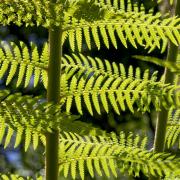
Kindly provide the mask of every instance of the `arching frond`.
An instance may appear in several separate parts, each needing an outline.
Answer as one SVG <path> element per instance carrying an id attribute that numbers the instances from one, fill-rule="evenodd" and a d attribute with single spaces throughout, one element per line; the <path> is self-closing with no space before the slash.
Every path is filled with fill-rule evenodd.
<path id="1" fill-rule="evenodd" d="M 77 55 L 75 54 L 70 55 L 64 55 L 63 59 L 62 60 L 62 69 L 67 79 L 69 79 L 73 77 L 73 75 L 78 75 L 79 78 L 83 75 L 90 76 L 94 75 L 95 76 L 101 75 L 105 77 L 113 77 L 117 78 L 120 77 L 123 79 L 136 77 L 138 79 L 143 79 L 143 77 L 147 77 L 147 80 L 153 80 L 153 78 L 156 82 L 157 76 L 157 72 L 154 72 L 151 76 L 148 70 L 141 72 L 140 68 L 133 69 L 133 67 L 129 66 L 127 73 L 124 65 L 120 63 L 118 64 L 114 62 L 109 62 L 109 60 L 103 60 L 97 57 L 93 58 L 89 56 L 85 56 L 82 54 Z"/>
<path id="2" fill-rule="evenodd" d="M 126 48 L 127 46 L 127 42 L 131 43 L 136 49 L 138 44 L 150 49 L 150 51 L 154 50 L 156 47 L 164 51 L 167 44 L 167 40 L 170 39 L 177 47 L 180 42 L 180 36 L 179 31 L 180 27 L 178 23 L 180 19 L 176 17 L 171 18 L 167 17 L 162 20 L 161 14 L 152 15 L 148 14 L 138 13 L 131 12 L 127 13 L 120 12 L 120 13 L 116 15 L 116 18 L 111 18 L 103 20 L 100 20 L 92 22 L 88 22 L 82 18 L 78 21 L 73 18 L 69 24 L 69 22 L 65 25 L 64 29 L 68 31 L 68 35 L 70 44 L 70 46 L 74 51 L 75 47 L 74 41 L 80 44 L 80 40 L 84 37 L 89 49 L 91 49 L 91 45 L 89 39 L 92 37 L 97 48 L 100 49 L 101 43 L 99 40 L 101 36 L 103 40 L 108 49 L 110 41 L 114 47 L 117 48 L 117 40 L 119 39 Z"/>
<path id="3" fill-rule="evenodd" d="M 13 79 L 18 74 L 16 86 L 18 86 L 24 82 L 25 88 L 31 82 L 32 76 L 34 80 L 34 86 L 35 88 L 41 79 L 45 87 L 47 87 L 47 77 L 48 61 L 49 57 L 48 48 L 47 44 L 45 42 L 42 53 L 39 53 L 35 44 L 31 44 L 31 52 L 29 52 L 27 46 L 21 42 L 21 48 L 14 44 L 10 46 L 4 44 L 0 50 L 0 78 L 6 78 L 6 84 L 8 85 Z M 79 76 L 84 75 L 88 76 L 89 75 L 102 75 L 108 77 L 108 76 L 115 77 L 120 77 L 124 79 L 131 76 L 135 75 L 136 78 L 141 79 L 146 76 L 150 79 L 157 79 L 157 72 L 150 76 L 148 71 L 141 73 L 139 68 L 137 68 L 134 71 L 130 65 L 129 70 L 127 73 L 123 64 L 118 64 L 114 62 L 111 63 L 107 60 L 102 60 L 99 58 L 93 58 L 89 56 L 85 56 L 82 54 L 77 55 L 73 54 L 71 55 L 65 55 L 62 58 L 62 73 L 66 74 L 66 78 L 68 79 L 72 78 L 75 74 Z"/>
<path id="4" fill-rule="evenodd" d="M 175 174 L 179 173 L 179 165 L 178 159 L 175 159 L 172 155 L 165 153 L 157 153 L 150 152 L 144 149 L 144 143 L 147 139 L 143 139 L 138 136 L 134 136 L 131 132 L 127 137 L 122 131 L 118 138 L 114 133 L 111 137 L 105 138 L 100 136 L 96 137 L 92 136 L 81 136 L 72 133 L 61 135 L 60 142 L 60 160 L 59 158 L 60 171 L 63 171 L 66 178 L 68 174 L 71 174 L 73 180 L 75 179 L 78 173 L 83 180 L 85 172 L 87 170 L 93 179 L 95 172 L 102 177 L 103 172 L 108 178 L 111 174 L 116 177 L 119 170 L 124 173 L 126 172 L 131 175 L 135 176 L 139 176 L 139 172 L 141 171 L 147 176 L 151 175 L 149 174 L 162 176 L 171 174 Z"/>
<path id="5" fill-rule="evenodd" d="M 164 84 L 161 82 L 155 82 L 152 78 L 149 82 L 148 77 L 144 77 L 144 79 L 133 79 L 131 74 L 129 74 L 129 78 L 124 79 L 120 77 L 119 78 L 109 77 L 105 77 L 101 75 L 95 77 L 93 76 L 85 79 L 84 77 L 79 78 L 79 79 L 74 76 L 68 86 L 66 80 L 62 81 L 65 85 L 61 87 L 66 87 L 64 92 L 63 89 L 61 93 L 62 98 L 66 101 L 66 109 L 68 113 L 71 108 L 73 100 L 75 100 L 76 105 L 78 112 L 82 114 L 82 102 L 84 102 L 88 110 L 91 115 L 93 114 L 93 109 L 95 109 L 99 115 L 103 107 L 107 113 L 109 110 L 108 106 L 111 105 L 116 113 L 120 114 L 121 109 L 123 111 L 127 108 L 132 112 L 134 112 L 134 106 L 138 107 L 142 111 L 147 111 L 151 103 L 155 106 L 157 110 L 160 110 L 159 101 L 162 100 L 164 108 L 168 108 L 170 104 L 174 103 L 174 98 L 175 100 L 174 94 L 176 87 L 172 85 Z"/>
<path id="6" fill-rule="evenodd" d="M 171 107 L 168 113 L 168 125 L 166 135 L 166 142 L 167 148 L 169 148 L 176 144 L 177 142 L 180 149 L 180 109 L 177 109 L 173 107 Z"/>

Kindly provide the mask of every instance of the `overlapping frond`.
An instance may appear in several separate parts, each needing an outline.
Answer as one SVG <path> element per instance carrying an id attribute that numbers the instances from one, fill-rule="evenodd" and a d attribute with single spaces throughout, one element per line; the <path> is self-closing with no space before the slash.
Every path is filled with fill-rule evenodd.
<path id="1" fill-rule="evenodd" d="M 169 148 L 176 144 L 177 143 L 180 149 L 180 109 L 177 109 L 173 107 L 171 107 L 168 113 L 168 125 L 166 135 L 166 142 L 167 148 Z"/>
<path id="2" fill-rule="evenodd" d="M 65 120 L 71 122 L 80 116 L 70 115 L 66 113 L 62 113 L 59 105 L 54 105 L 50 103 L 45 102 L 41 97 L 36 97 L 32 98 L 32 96 L 23 96 L 19 93 L 11 95 L 6 93 L 6 91 L 1 91 L 2 99 L 0 105 L 0 143 L 4 142 L 3 143 L 5 148 L 8 146 L 14 133 L 16 136 L 14 148 L 18 146 L 22 140 L 23 134 L 25 134 L 25 150 L 27 150 L 32 141 L 34 149 L 36 149 L 39 142 L 39 138 L 45 144 L 45 137 L 44 135 L 48 132 L 52 133 L 54 129 L 61 128 L 66 125 Z M 65 130 L 69 130 L 66 126 Z"/>
<path id="3" fill-rule="evenodd" d="M 148 111 L 151 103 L 156 107 L 156 110 L 160 110 L 160 99 L 162 102 L 164 107 L 168 108 L 170 104 L 177 103 L 178 105 L 178 98 L 174 98 L 174 94 L 176 86 L 165 84 L 164 85 L 161 81 L 157 82 L 154 79 L 148 80 L 148 76 L 145 76 L 143 79 L 133 78 L 133 74 L 129 73 L 128 78 L 124 79 L 120 77 L 117 78 L 113 77 L 105 77 L 101 75 L 97 76 L 91 76 L 87 78 L 81 77 L 77 79 L 75 75 L 68 84 L 65 77 L 64 78 L 62 86 L 62 90 L 61 94 L 64 101 L 66 101 L 66 109 L 68 113 L 71 108 L 74 99 L 78 111 L 81 115 L 83 112 L 82 107 L 82 103 L 84 102 L 89 113 L 93 115 L 94 108 L 100 115 L 103 107 L 106 112 L 110 111 L 109 110 L 109 105 L 111 105 L 116 113 L 120 115 L 120 111 L 125 111 L 126 107 L 132 112 L 134 112 L 134 107 L 138 107 L 139 110 L 144 111 Z"/>
<path id="4" fill-rule="evenodd" d="M 60 160 L 59 158 L 60 171 L 63 171 L 65 178 L 70 173 L 74 180 L 79 174 L 82 180 L 84 178 L 84 174 L 88 171 L 92 178 L 96 173 L 101 176 L 104 174 L 108 177 L 112 174 L 116 177 L 119 170 L 124 173 L 126 172 L 134 176 L 139 176 L 141 170 L 146 176 L 153 175 L 159 175 L 162 177 L 165 175 L 173 174 L 178 174 L 180 165 L 177 158 L 176 160 L 174 156 L 164 153 L 159 153 L 155 154 L 144 149 L 145 143 L 146 145 L 147 138 L 143 139 L 138 136 L 134 136 L 131 132 L 127 137 L 122 131 L 118 138 L 114 133 L 110 137 L 80 136 L 78 134 L 68 133 L 61 135 L 60 142 Z"/>
<path id="5" fill-rule="evenodd" d="M 75 132 L 84 135 L 90 134 L 93 135 L 106 135 L 106 132 L 96 127 L 93 127 L 90 123 L 86 123 L 76 120 L 80 117 L 77 115 L 72 115 L 65 113 L 61 112 L 60 104 L 56 105 L 47 102 L 41 97 L 24 96 L 19 93 L 14 94 L 10 94 L 9 91 L 2 90 L 0 93 L 1 102 L 0 103 L 0 143 L 3 143 L 5 148 L 8 146 L 11 141 L 13 136 L 15 135 L 15 142 L 14 146 L 15 148 L 20 144 L 23 139 L 23 134 L 25 134 L 24 138 L 25 144 L 25 150 L 27 150 L 32 141 L 32 143 L 35 150 L 41 140 L 45 145 L 45 136 L 47 132 L 52 133 L 54 129 L 58 129 L 57 128 L 66 132 Z"/>

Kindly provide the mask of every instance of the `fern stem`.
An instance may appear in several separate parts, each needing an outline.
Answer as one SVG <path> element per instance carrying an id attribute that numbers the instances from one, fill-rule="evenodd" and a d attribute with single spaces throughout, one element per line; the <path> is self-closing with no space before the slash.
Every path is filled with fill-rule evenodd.
<path id="1" fill-rule="evenodd" d="M 162 107 L 162 109 L 157 115 L 157 120 L 155 136 L 154 145 L 154 152 L 163 152 L 165 148 L 165 142 L 166 132 L 168 117 L 168 110 Z M 178 53 L 178 46 L 177 46 L 170 42 L 169 45 L 167 59 L 166 61 L 169 62 L 176 62 L 177 57 Z M 165 67 L 164 76 L 164 83 L 174 83 L 174 79 L 175 77 L 174 73 L 170 72 L 170 70 L 166 68 Z M 180 1 L 178 0 L 177 0 L 176 4 L 175 13 L 176 16 L 180 16 Z M 151 176 L 150 179 L 151 180 L 156 180 L 160 179 L 159 177 L 155 177 Z"/>
<path id="2" fill-rule="evenodd" d="M 50 56 L 48 68 L 48 82 L 47 97 L 48 101 L 55 102 L 53 103 L 57 103 L 59 102 L 60 94 L 60 73 L 61 67 L 62 47 L 61 42 L 62 36 L 62 32 L 60 27 L 55 27 L 49 31 L 49 50 Z M 58 148 L 59 140 L 59 131 L 55 129 L 53 133 L 48 133 L 46 136 L 46 180 L 58 180 L 58 159 L 59 159 L 58 155 L 59 147 Z"/>

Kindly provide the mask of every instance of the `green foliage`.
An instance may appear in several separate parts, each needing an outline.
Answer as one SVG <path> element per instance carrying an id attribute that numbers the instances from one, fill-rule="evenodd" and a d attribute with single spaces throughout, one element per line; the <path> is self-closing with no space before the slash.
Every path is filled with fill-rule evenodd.
<path id="1" fill-rule="evenodd" d="M 61 57 L 61 76 L 60 103 L 55 105 L 51 102 L 46 102 L 45 97 L 39 97 L 27 96 L 5 90 L 0 91 L 0 141 L 6 148 L 12 140 L 12 136 L 15 135 L 15 149 L 24 139 L 24 146 L 25 152 L 32 143 L 34 149 L 36 149 L 41 140 L 46 147 L 46 135 L 55 131 L 60 130 L 59 149 L 59 169 L 67 177 L 70 173 L 74 180 L 78 175 L 84 180 L 86 171 L 94 178 L 95 174 L 117 177 L 119 172 L 128 174 L 132 176 L 140 176 L 140 172 L 147 176 L 159 176 L 163 178 L 178 177 L 180 167 L 179 158 L 167 153 L 154 153 L 145 149 L 147 137 L 143 139 L 132 133 L 126 136 L 122 131 L 118 137 L 113 133 L 109 134 L 87 123 L 78 120 L 79 115 L 70 114 L 71 108 L 74 102 L 80 115 L 86 110 L 93 116 L 95 111 L 98 114 L 109 113 L 110 107 L 118 114 L 129 109 L 132 113 L 136 110 L 143 112 L 150 111 L 153 105 L 156 111 L 160 111 L 162 107 L 169 109 L 169 118 L 166 142 L 168 148 L 172 147 L 179 139 L 180 130 L 179 125 L 179 88 L 178 83 L 164 84 L 164 76 L 158 79 L 157 72 L 150 73 L 148 69 L 143 72 L 138 68 L 130 66 L 126 69 L 123 64 L 119 64 L 77 53 Z M 180 43 L 180 18 L 160 15 L 160 13 L 152 14 L 152 9 L 147 13 L 141 1 L 107 0 L 58 0 L 54 3 L 48 0 L 1 0 L 0 7 L 0 21 L 2 25 L 14 24 L 20 26 L 24 24 L 28 26 L 41 26 L 51 29 L 59 27 L 62 31 L 62 46 L 67 39 L 72 51 L 81 51 L 85 43 L 90 50 L 96 47 L 100 49 L 103 44 L 108 48 L 112 45 L 117 49 L 119 41 L 127 48 L 129 44 L 136 48 L 141 46 L 150 52 L 157 48 L 161 49 L 161 53 L 165 51 L 169 40 L 177 47 Z M 49 48 L 46 42 L 41 53 L 33 42 L 29 48 L 22 42 L 17 45 L 13 43 L 9 45 L 2 42 L 0 50 L 0 78 L 6 78 L 6 86 L 17 76 L 16 86 L 18 87 L 23 83 L 25 88 L 29 85 L 31 78 L 34 77 L 34 88 L 42 81 L 45 87 L 48 88 L 48 76 Z M 174 72 L 180 72 L 177 64 L 166 63 L 154 58 L 142 58 L 147 61 L 170 68 Z M 1 179 L 24 179 L 16 175 L 1 175 Z"/>
<path id="2" fill-rule="evenodd" d="M 34 150 L 36 149 L 39 143 L 39 139 L 45 146 L 45 136 L 47 132 L 52 133 L 57 128 L 67 132 L 71 132 L 72 131 L 78 133 L 82 135 L 86 134 L 97 135 L 107 135 L 104 131 L 94 127 L 90 124 L 89 124 L 76 120 L 80 117 L 77 115 L 71 115 L 66 113 L 62 113 L 58 105 L 54 105 L 45 101 L 42 97 L 23 96 L 19 93 L 13 94 L 9 94 L 9 91 L 0 91 L 1 96 L 0 111 L 0 143 L 3 143 L 5 148 L 8 146 L 14 133 L 15 137 L 15 141 L 14 148 L 15 148 L 20 144 L 23 139 L 23 134 L 25 134 L 24 143 L 25 152 L 29 147 L 31 142 L 32 142 Z"/>
<path id="3" fill-rule="evenodd" d="M 117 10 L 113 7 L 101 5 L 103 3 L 95 3 L 94 0 L 86 1 L 58 1 L 55 3 L 50 3 L 50 1 L 38 0 L 32 0 L 28 1 L 28 6 L 26 6 L 27 1 L 21 0 L 14 1 L 4 0 L 0 5 L 0 21 L 3 25 L 7 25 L 11 22 L 18 25 L 22 25 L 23 22 L 27 25 L 43 25 L 44 27 L 57 26 L 61 25 L 64 32 L 64 40 L 67 36 L 69 39 L 71 49 L 75 50 L 77 44 L 77 49 L 81 52 L 83 35 L 89 49 L 92 47 L 91 38 L 99 50 L 101 46 L 100 36 L 108 49 L 110 41 L 117 49 L 117 36 L 126 48 L 129 41 L 136 49 L 138 43 L 151 51 L 157 47 L 162 49 L 163 52 L 167 44 L 167 38 L 171 40 L 176 45 L 178 45 L 180 41 L 179 31 L 180 27 L 178 23 L 180 18 L 174 17 L 162 17 L 162 15 L 158 13 L 156 15 L 146 14 L 143 12 L 134 12 L 132 11 L 128 12 L 121 10 Z"/>

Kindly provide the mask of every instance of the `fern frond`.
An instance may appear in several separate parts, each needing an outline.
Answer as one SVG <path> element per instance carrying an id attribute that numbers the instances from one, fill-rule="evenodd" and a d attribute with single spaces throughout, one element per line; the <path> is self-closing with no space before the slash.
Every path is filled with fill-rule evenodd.
<path id="1" fill-rule="evenodd" d="M 21 49 L 16 45 L 12 43 L 11 46 L 4 45 L 0 50 L 0 78 L 6 78 L 6 84 L 9 84 L 12 80 L 18 74 L 16 85 L 18 87 L 25 80 L 25 87 L 29 84 L 32 77 L 34 78 L 34 88 L 41 79 L 45 87 L 47 87 L 47 74 L 49 54 L 48 51 L 48 47 L 46 43 L 44 45 L 43 52 L 39 53 L 35 44 L 31 44 L 30 49 L 31 47 L 31 52 L 29 52 L 27 46 L 21 42 Z M 65 55 L 62 58 L 62 73 L 66 74 L 66 78 L 68 79 L 72 78 L 76 73 L 78 76 L 85 75 L 87 76 L 92 74 L 97 75 L 120 77 L 124 79 L 129 76 L 128 75 L 125 70 L 123 64 L 117 64 L 114 62 L 110 64 L 108 60 L 104 60 L 104 61 L 99 58 L 93 58 L 89 56 L 85 56 L 82 54 L 77 55 L 74 54 L 70 55 Z M 132 74 L 135 74 L 136 78 L 141 78 L 145 75 L 138 75 L 139 71 L 139 67 L 135 70 L 133 70 Z M 150 78 L 156 78 L 156 71 Z M 148 72 L 143 72 L 146 73 Z M 7 78 L 6 76 L 7 73 Z"/>
<path id="2" fill-rule="evenodd" d="M 104 108 L 107 113 L 109 111 L 108 105 L 111 105 L 116 113 L 119 114 L 121 110 L 125 111 L 125 106 L 132 112 L 134 112 L 134 106 L 138 107 L 142 111 L 147 111 L 151 103 L 155 106 L 157 110 L 160 110 L 159 101 L 162 100 L 164 108 L 168 108 L 170 104 L 174 103 L 174 98 L 175 98 L 173 93 L 177 87 L 172 85 L 164 84 L 161 81 L 157 82 L 152 79 L 148 81 L 148 77 L 145 73 L 143 79 L 134 79 L 131 77 L 124 79 L 120 77 L 117 78 L 113 77 L 105 77 L 101 75 L 97 76 L 91 76 L 87 78 L 82 77 L 78 78 L 74 76 L 66 87 L 68 87 L 64 92 L 62 89 L 61 95 L 64 101 L 66 101 L 66 109 L 69 113 L 74 99 L 79 113 L 82 113 L 81 108 L 82 110 L 82 103 L 84 102 L 91 116 L 93 113 L 92 109 L 95 109 L 100 115 L 101 111 L 100 106 Z M 68 83 L 65 79 L 61 83 L 68 84 Z M 178 99 L 175 100 L 178 101 Z"/>
<path id="3" fill-rule="evenodd" d="M 33 74 L 34 78 L 34 88 L 38 83 L 43 76 L 43 73 L 46 73 L 47 67 L 48 57 L 45 51 L 47 51 L 47 44 L 43 45 L 45 46 L 41 55 L 41 57 L 39 57 L 37 46 L 34 44 L 31 45 L 31 53 L 29 53 L 29 50 L 26 45 L 22 42 L 20 43 L 21 47 L 20 48 L 12 42 L 10 46 L 6 44 L 2 44 L 2 48 L 0 48 L 0 65 L 1 63 L 0 72 L 0 78 L 4 77 L 8 71 L 8 75 L 6 81 L 6 85 L 8 85 L 16 75 L 18 73 L 17 81 L 16 86 L 18 87 L 24 80 L 24 87 L 27 87 L 30 82 Z M 47 81 L 47 80 L 48 79 L 44 80 Z"/>
<path id="4" fill-rule="evenodd" d="M 176 144 L 177 142 L 179 145 L 179 149 L 180 147 L 180 109 L 177 109 L 173 107 L 171 107 L 168 113 L 168 125 L 166 135 L 166 142 L 167 148 L 169 148 Z"/>
<path id="5" fill-rule="evenodd" d="M 68 133 L 62 134 L 60 138 L 60 160 L 59 158 L 60 171 L 64 171 L 64 175 L 66 178 L 69 172 L 75 180 L 78 171 L 82 179 L 84 179 L 84 171 L 88 171 L 93 179 L 95 171 L 100 177 L 104 173 L 108 178 L 112 174 L 116 177 L 119 170 L 124 173 L 127 172 L 131 175 L 135 176 L 139 176 L 139 172 L 142 171 L 146 176 L 153 175 L 159 175 L 161 176 L 168 175 L 171 173 L 178 173 L 180 164 L 172 155 L 165 153 L 161 153 L 155 154 L 144 149 L 145 147 L 141 148 L 141 143 L 145 140 L 142 140 L 139 136 L 135 136 L 131 133 L 127 136 L 121 131 L 119 138 L 114 134 L 108 137 L 104 137 L 98 136 L 99 137 L 89 136 L 79 136 L 78 134 Z"/>
<path id="6" fill-rule="evenodd" d="M 163 18 L 160 14 L 153 15 L 149 14 L 129 12 L 127 13 L 120 12 L 116 14 L 116 18 L 108 18 L 104 20 L 100 20 L 92 22 L 86 21 L 85 19 L 73 20 L 65 25 L 64 28 L 65 31 L 71 32 L 71 36 L 68 36 L 71 43 L 74 42 L 74 37 L 79 37 L 76 40 L 78 47 L 82 38 L 88 39 L 90 38 L 90 31 L 94 42 L 98 49 L 101 47 L 100 41 L 99 40 L 101 36 L 107 48 L 109 47 L 110 41 L 117 49 L 117 42 L 118 38 L 126 47 L 129 41 L 136 49 L 138 43 L 151 51 L 155 48 L 161 48 L 167 44 L 167 39 L 170 39 L 177 47 L 180 42 L 180 38 L 179 29 L 180 29 L 179 22 L 180 19 L 177 17 L 170 18 L 170 17 Z M 79 35 L 79 31 L 84 32 Z M 89 49 L 92 47 L 88 45 Z M 162 41 L 162 47 L 160 46 Z M 73 51 L 75 48 L 73 45 Z M 89 45 L 89 39 L 88 43 Z"/>

